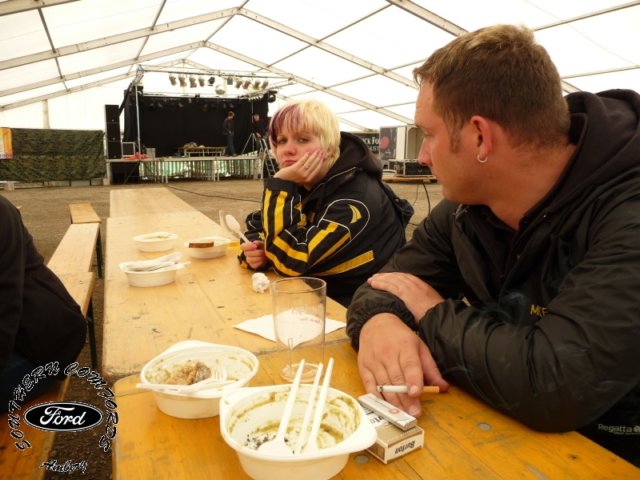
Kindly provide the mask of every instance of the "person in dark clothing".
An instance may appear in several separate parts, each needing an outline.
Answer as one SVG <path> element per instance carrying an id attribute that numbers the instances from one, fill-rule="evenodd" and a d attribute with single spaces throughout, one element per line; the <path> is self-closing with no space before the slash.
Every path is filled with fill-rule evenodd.
<path id="1" fill-rule="evenodd" d="M 38 396 L 50 388 L 55 380 L 64 378 L 64 367 L 75 361 L 85 342 L 86 322 L 80 309 L 57 276 L 44 265 L 42 256 L 37 252 L 30 234 L 23 223 L 19 211 L 5 198 L 0 196 L 0 268 L 2 272 L 0 279 L 0 412 L 7 411 L 11 400 L 21 403 Z"/>
<path id="2" fill-rule="evenodd" d="M 265 137 L 266 133 L 266 127 L 265 123 L 258 113 L 254 113 L 252 116 L 251 129 L 252 132 L 255 136 L 258 141 Z"/>
<path id="3" fill-rule="evenodd" d="M 265 180 L 262 210 L 250 214 L 247 219 L 247 237 L 255 241 L 242 244 L 241 263 L 245 266 L 254 269 L 272 268 L 283 276 L 316 276 L 327 280 L 327 295 L 346 306 L 356 288 L 368 277 L 382 267 L 394 252 L 405 244 L 405 225 L 395 210 L 394 204 L 381 182 L 382 168 L 378 161 L 374 159 L 366 145 L 357 136 L 340 132 L 337 117 L 322 103 L 311 100 L 289 102 L 272 117 L 269 133 L 271 148 L 280 168 L 274 176 Z"/>
<path id="4" fill-rule="evenodd" d="M 532 30 L 502 24 L 463 35 L 437 51 L 414 72 L 419 88 L 415 120 L 425 135 L 419 155 L 420 163 L 429 167 L 442 185 L 444 199 L 416 229 L 411 240 L 381 271 L 358 289 L 349 308 L 347 331 L 358 354 L 359 371 L 366 390 L 373 393 L 377 384 L 409 384 L 409 394 L 385 394 L 386 399 L 415 415 L 420 415 L 419 391 L 425 382 L 447 389 L 449 381 L 534 429 L 553 432 L 576 430 L 638 466 L 640 461 L 640 199 L 640 96 L 633 91 L 611 90 L 597 94 L 578 92 L 563 97 L 560 77 L 547 52 L 535 42 Z"/>
<path id="5" fill-rule="evenodd" d="M 234 156 L 236 155 L 234 143 L 234 119 L 235 115 L 233 111 L 229 111 L 223 123 L 222 130 L 225 137 L 227 141 L 226 151 L 226 155 Z"/>

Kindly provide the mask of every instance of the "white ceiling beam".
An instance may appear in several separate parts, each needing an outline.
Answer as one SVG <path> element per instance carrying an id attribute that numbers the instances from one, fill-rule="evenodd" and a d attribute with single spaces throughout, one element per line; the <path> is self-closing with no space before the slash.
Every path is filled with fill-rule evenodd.
<path id="1" fill-rule="evenodd" d="M 105 85 L 133 77 L 135 77 L 135 72 L 130 72 L 87 84 L 71 88 L 29 99 L 0 106 L 0 111 L 8 110 L 25 106 L 58 97 Z"/>
<path id="2" fill-rule="evenodd" d="M 166 56 L 168 56 L 199 48 L 206 47 L 205 42 L 200 41 L 190 43 L 183 45 L 141 56 L 136 60 L 127 60 L 62 76 L 61 78 L 57 77 L 52 78 L 10 89 L 4 90 L 0 93 L 4 96 L 10 95 L 39 88 L 58 83 L 62 81 L 64 82 L 105 72 L 134 65 Z M 184 61 L 180 58 L 179 62 Z"/>
<path id="3" fill-rule="evenodd" d="M 597 11 L 573 17 L 562 20 L 537 27 L 534 30 L 537 32 L 546 29 L 560 26 L 586 19 L 621 10 L 640 5 L 640 1 L 636 1 L 625 4 L 618 5 Z"/>
<path id="4" fill-rule="evenodd" d="M 441 29 L 448 33 L 458 36 L 468 32 L 464 29 L 442 17 L 408 0 L 385 0 L 389 3 L 409 13 L 414 15 L 436 27 Z"/>
<path id="5" fill-rule="evenodd" d="M 347 95 L 304 78 L 297 76 L 273 66 L 259 61 L 210 42 L 206 42 L 207 47 L 224 54 L 235 58 L 258 67 L 291 79 L 298 83 L 308 86 L 314 89 L 342 99 L 360 106 L 369 110 L 375 111 L 381 114 L 392 118 L 406 124 L 412 124 L 413 120 L 386 109 Z"/>
<path id="6" fill-rule="evenodd" d="M 468 32 L 466 30 L 438 15 L 408 0 L 386 0 L 387 2 L 396 6 L 441 29 L 446 32 L 456 36 L 456 37 Z M 581 90 L 565 81 L 561 81 L 563 90 L 564 90 L 570 93 Z"/>
<path id="7" fill-rule="evenodd" d="M 75 2 L 79 0 L 15 0 L 11 1 L 7 1 L 0 3 L 0 16 L 2 16 L 46 7 Z"/>
<path id="8" fill-rule="evenodd" d="M 414 88 L 416 87 L 415 82 L 390 70 L 381 67 L 326 43 L 280 23 L 258 14 L 245 9 L 240 9 L 238 14 L 242 15 L 257 22 L 265 25 L 273 29 L 305 43 L 309 46 L 314 46 L 318 48 L 373 72 L 384 76 L 407 86 Z"/>
<path id="9" fill-rule="evenodd" d="M 239 10 L 236 8 L 232 8 L 164 24 L 157 25 L 153 27 L 134 30 L 120 34 L 58 48 L 54 51 L 44 51 L 7 60 L 0 62 L 0 70 L 21 66 L 37 62 L 88 51 L 150 36 L 220 19 L 234 15 Z"/>

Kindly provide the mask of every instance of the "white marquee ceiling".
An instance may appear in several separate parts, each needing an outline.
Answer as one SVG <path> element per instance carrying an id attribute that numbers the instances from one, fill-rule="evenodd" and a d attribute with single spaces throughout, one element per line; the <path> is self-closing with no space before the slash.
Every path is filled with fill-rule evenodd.
<path id="1" fill-rule="evenodd" d="M 624 3 L 608 0 L 486 0 L 479 2 L 468 0 L 138 0 L 0 0 L 0 124 L 8 124 L 18 111 L 42 115 L 43 109 L 57 126 L 70 115 L 94 114 L 101 120 L 104 103 L 121 103 L 123 90 L 140 74 L 145 93 L 215 96 L 216 87 L 229 76 L 266 80 L 278 93 L 278 102 L 297 97 L 316 97 L 327 103 L 339 115 L 343 129 L 360 130 L 412 123 L 416 90 L 411 73 L 431 52 L 463 32 L 498 23 L 522 23 L 535 30 L 538 41 L 548 49 L 561 74 L 567 92 L 578 90 L 599 91 L 611 88 L 640 88 L 640 1 Z M 200 74 L 208 81 L 202 86 L 171 86 L 168 71 Z M 251 90 L 235 89 L 235 83 L 227 87 L 226 95 L 249 95 Z M 208 85 L 209 76 L 214 76 L 214 85 Z"/>

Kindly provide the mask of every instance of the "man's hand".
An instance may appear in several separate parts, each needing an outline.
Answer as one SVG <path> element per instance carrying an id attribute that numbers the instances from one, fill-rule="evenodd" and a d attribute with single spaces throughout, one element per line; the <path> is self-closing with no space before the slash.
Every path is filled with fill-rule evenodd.
<path id="1" fill-rule="evenodd" d="M 396 272 L 374 274 L 367 282 L 372 288 L 389 292 L 401 299 L 405 304 L 407 308 L 413 315 L 417 324 L 428 310 L 434 306 L 444 301 L 443 297 L 428 284 L 424 282 L 416 276 L 406 273 Z"/>
<path id="2" fill-rule="evenodd" d="M 361 331 L 359 339 L 358 365 L 361 378 L 366 391 L 380 396 L 375 387 L 379 385 L 408 385 L 409 394 L 385 393 L 383 398 L 414 416 L 419 416 L 421 412 L 420 396 L 424 384 L 440 386 L 441 391 L 446 391 L 449 385 L 443 378 L 428 348 L 416 334 L 396 316 L 388 313 L 383 313 L 374 316 L 366 322 Z"/>
<path id="3" fill-rule="evenodd" d="M 268 261 L 264 249 L 264 241 L 257 240 L 249 243 L 242 243 L 240 246 L 244 254 L 247 263 L 252 269 L 257 270 L 262 268 L 266 266 Z"/>

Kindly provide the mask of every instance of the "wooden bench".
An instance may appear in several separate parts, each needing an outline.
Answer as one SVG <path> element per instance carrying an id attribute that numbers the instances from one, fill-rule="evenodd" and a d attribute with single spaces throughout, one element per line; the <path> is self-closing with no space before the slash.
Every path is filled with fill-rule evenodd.
<path id="1" fill-rule="evenodd" d="M 54 252 L 48 263 L 49 268 L 59 275 L 67 273 L 87 272 L 92 269 L 94 250 L 99 233 L 100 225 L 96 223 L 87 223 L 85 224 L 71 224 L 68 228 L 60 243 Z"/>
<path id="2" fill-rule="evenodd" d="M 39 480 L 43 479 L 47 470 L 42 466 L 49 458 L 55 439 L 55 433 L 38 429 L 30 426 L 24 421 L 24 412 L 33 405 L 48 402 L 59 402 L 64 400 L 68 386 L 70 376 L 63 381 L 56 382 L 52 388 L 44 394 L 24 404 L 20 410 L 14 412 L 18 417 L 19 424 L 15 424 L 16 418 L 12 417 L 11 428 L 9 424 L 9 418 L 8 411 L 0 415 L 0 479 L 25 480 Z M 93 325 L 92 312 L 91 298 L 95 280 L 95 273 L 83 272 L 60 274 L 59 277 L 73 298 L 79 305 L 83 314 L 88 320 L 88 328 L 90 340 L 93 335 L 93 345 L 95 345 L 95 338 Z M 14 445 L 21 442 L 22 437 L 30 443 L 31 448 L 20 450 Z M 97 355 L 92 349 L 92 363 Z"/>
<path id="3" fill-rule="evenodd" d="M 79 224 L 94 223 L 101 224 L 101 218 L 95 211 L 93 207 L 90 203 L 71 203 L 69 207 L 71 224 Z M 103 258 L 102 242 L 101 239 L 100 231 L 98 228 L 98 235 L 96 241 L 96 258 L 98 274 L 98 278 L 102 278 Z"/>
<path id="4" fill-rule="evenodd" d="M 61 280 L 71 295 L 78 304 L 87 322 L 87 330 L 89 342 L 92 368 L 97 368 L 97 346 L 95 334 L 95 327 L 93 310 L 92 295 L 95 284 L 95 274 L 92 272 L 78 272 L 76 273 L 65 273 L 57 275 Z"/>
<path id="5" fill-rule="evenodd" d="M 95 211 L 90 203 L 73 203 L 69 205 L 70 215 L 72 224 L 85 223 L 101 223 L 101 219 Z"/>
<path id="6" fill-rule="evenodd" d="M 94 248 L 99 232 L 100 225 L 96 223 L 87 223 L 85 224 L 74 224 L 70 225 L 48 263 L 49 268 L 61 279 L 71 294 L 80 306 L 87 320 L 92 367 L 97 368 L 97 350 L 93 317 L 92 294 L 96 276 L 90 271 L 92 264 Z"/>

